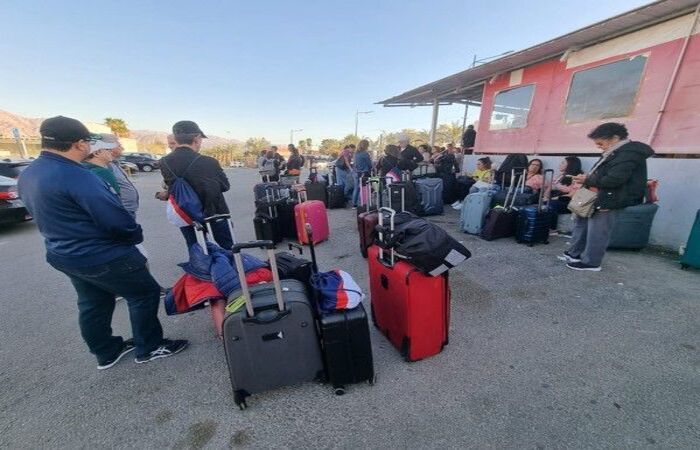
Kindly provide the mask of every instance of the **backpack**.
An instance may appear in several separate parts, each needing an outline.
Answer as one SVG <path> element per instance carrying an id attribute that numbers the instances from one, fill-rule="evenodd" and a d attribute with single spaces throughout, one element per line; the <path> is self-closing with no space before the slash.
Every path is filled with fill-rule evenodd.
<path id="1" fill-rule="evenodd" d="M 180 227 L 191 226 L 194 222 L 203 223 L 204 216 L 202 203 L 197 194 L 192 187 L 184 178 L 185 174 L 200 157 L 198 154 L 190 163 L 183 172 L 178 176 L 162 159 L 161 162 L 175 177 L 175 179 L 169 188 L 169 197 L 167 203 L 166 211 L 168 219 L 173 225 Z"/>

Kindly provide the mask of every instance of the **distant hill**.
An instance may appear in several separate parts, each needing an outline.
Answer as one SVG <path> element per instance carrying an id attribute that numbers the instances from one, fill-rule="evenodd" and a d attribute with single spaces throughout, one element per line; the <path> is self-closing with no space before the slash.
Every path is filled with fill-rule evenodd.
<path id="1" fill-rule="evenodd" d="M 28 118 L 8 112 L 0 110 L 0 136 L 5 137 L 12 137 L 11 129 L 15 127 L 19 129 L 24 137 L 39 137 L 39 127 L 44 118 Z"/>
<path id="2" fill-rule="evenodd" d="M 166 144 L 168 132 L 155 131 L 151 130 L 131 130 L 131 137 L 137 140 L 140 146 L 150 144 L 158 142 Z M 228 139 L 216 136 L 208 135 L 209 137 L 203 140 L 203 148 L 210 148 L 218 145 L 231 144 L 243 144 L 242 141 L 234 139 Z"/>
<path id="3" fill-rule="evenodd" d="M 28 118 L 5 111 L 0 110 L 0 137 L 12 137 L 11 130 L 13 127 L 19 128 L 23 136 L 28 137 L 39 137 L 39 127 L 44 118 Z M 167 136 L 168 132 L 149 130 L 131 130 L 131 137 L 137 140 L 139 148 L 143 145 L 159 142 L 165 144 L 167 140 Z M 204 140 L 203 147 L 207 148 L 219 145 L 228 144 L 242 144 L 243 142 L 238 140 L 219 137 L 210 135 L 209 138 Z"/>

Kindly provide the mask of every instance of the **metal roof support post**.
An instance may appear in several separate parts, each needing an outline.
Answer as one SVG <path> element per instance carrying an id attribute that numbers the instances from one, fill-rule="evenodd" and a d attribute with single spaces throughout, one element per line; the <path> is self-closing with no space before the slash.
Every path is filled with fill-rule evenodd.
<path id="1" fill-rule="evenodd" d="M 432 118 L 431 125 L 431 129 L 429 137 L 429 144 L 431 147 L 435 144 L 435 140 L 437 128 L 438 115 L 439 109 L 439 99 L 435 98 L 433 102 Z"/>

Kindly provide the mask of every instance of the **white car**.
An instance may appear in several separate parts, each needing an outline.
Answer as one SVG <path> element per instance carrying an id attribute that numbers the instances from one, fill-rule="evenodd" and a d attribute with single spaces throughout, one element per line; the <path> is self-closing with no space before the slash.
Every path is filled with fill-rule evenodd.
<path id="1" fill-rule="evenodd" d="M 240 161 L 231 161 L 230 165 L 229 166 L 231 167 L 240 168 L 244 167 L 244 163 Z"/>

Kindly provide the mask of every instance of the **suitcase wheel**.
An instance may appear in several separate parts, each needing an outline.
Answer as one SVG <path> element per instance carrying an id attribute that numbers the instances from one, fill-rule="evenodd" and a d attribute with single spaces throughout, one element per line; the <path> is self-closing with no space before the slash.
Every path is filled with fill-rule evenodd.
<path id="1" fill-rule="evenodd" d="M 373 373 L 371 377 L 367 380 L 367 383 L 371 386 L 372 386 L 376 383 L 377 379 L 377 374 L 375 373 Z"/>
<path id="2" fill-rule="evenodd" d="M 334 386 L 334 394 L 338 396 L 340 396 L 344 395 L 346 391 L 344 386 Z"/>
<path id="3" fill-rule="evenodd" d="M 689 267 L 689 265 L 687 264 L 682 263 L 681 266 L 682 270 L 687 270 Z"/>
<path id="4" fill-rule="evenodd" d="M 245 399 L 246 395 L 247 394 L 243 391 L 238 390 L 234 392 L 234 401 L 241 411 L 247 408 L 247 404 Z"/>

